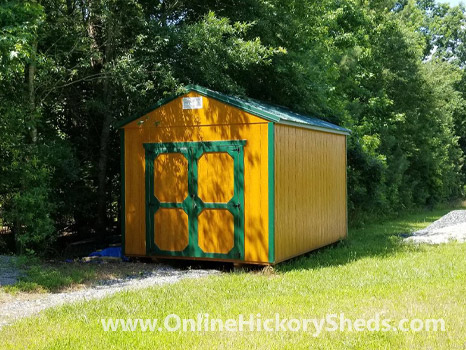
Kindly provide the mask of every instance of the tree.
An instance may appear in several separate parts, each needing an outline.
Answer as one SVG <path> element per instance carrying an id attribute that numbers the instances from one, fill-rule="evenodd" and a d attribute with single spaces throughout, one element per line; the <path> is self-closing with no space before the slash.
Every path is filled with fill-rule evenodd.
<path id="1" fill-rule="evenodd" d="M 4 218 L 17 234 L 18 241 L 25 248 L 41 250 L 64 230 L 78 233 L 78 237 L 99 237 L 102 241 L 115 227 L 119 196 L 119 142 L 113 124 L 191 83 L 203 85 L 223 92 L 244 95 L 274 103 L 348 127 L 353 131 L 348 142 L 348 167 L 350 219 L 355 221 L 368 215 L 394 213 L 416 206 L 432 205 L 460 196 L 466 177 L 463 159 L 466 148 L 465 102 L 466 95 L 464 9 L 432 1 L 348 0 L 311 2 L 306 0 L 187 1 L 109 0 L 98 1 L 64 0 L 18 1 L 1 2 L 0 73 L 0 200 Z"/>

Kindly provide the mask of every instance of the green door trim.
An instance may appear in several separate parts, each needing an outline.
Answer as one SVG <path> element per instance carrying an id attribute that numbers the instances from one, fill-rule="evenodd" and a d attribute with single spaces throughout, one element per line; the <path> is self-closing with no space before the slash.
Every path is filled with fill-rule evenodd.
<path id="1" fill-rule="evenodd" d="M 158 255 L 192 257 L 197 257 L 244 260 L 244 150 L 245 140 L 233 140 L 229 141 L 189 142 L 159 143 L 144 143 L 146 171 L 145 181 L 146 195 L 146 253 Z M 234 194 L 228 203 L 210 203 L 202 201 L 198 195 L 198 171 L 197 162 L 203 154 L 214 152 L 228 153 L 234 159 Z M 154 196 L 154 161 L 158 155 L 168 153 L 180 153 L 188 160 L 188 194 L 182 203 L 166 202 L 161 202 Z M 205 253 L 198 245 L 198 217 L 203 209 L 226 209 L 234 216 L 234 247 L 227 253 Z M 181 208 L 188 216 L 188 244 L 183 251 L 170 251 L 162 250 L 155 244 L 154 225 L 154 215 L 159 208 Z"/>

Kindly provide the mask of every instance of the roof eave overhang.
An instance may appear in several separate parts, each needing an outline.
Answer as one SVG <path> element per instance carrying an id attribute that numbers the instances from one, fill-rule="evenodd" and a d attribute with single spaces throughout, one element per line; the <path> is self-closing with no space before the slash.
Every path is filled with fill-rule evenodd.
<path id="1" fill-rule="evenodd" d="M 289 121 L 281 120 L 281 121 L 277 123 L 280 124 L 297 127 L 313 130 L 330 133 L 344 135 L 348 136 L 352 132 L 348 131 L 333 129 L 316 126 L 307 124 Z"/>

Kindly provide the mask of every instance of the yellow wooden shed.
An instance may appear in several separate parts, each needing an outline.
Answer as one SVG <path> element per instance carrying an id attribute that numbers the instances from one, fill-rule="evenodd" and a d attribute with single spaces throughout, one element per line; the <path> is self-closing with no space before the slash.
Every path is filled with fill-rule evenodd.
<path id="1" fill-rule="evenodd" d="M 346 238 L 347 232 L 346 148 L 347 129 L 318 119 L 297 114 L 287 109 L 251 100 L 229 96 L 198 86 L 188 86 L 185 93 L 161 101 L 141 115 L 127 119 L 120 124 L 122 157 L 122 238 L 124 255 L 135 256 L 214 260 L 259 264 L 274 264 Z"/>

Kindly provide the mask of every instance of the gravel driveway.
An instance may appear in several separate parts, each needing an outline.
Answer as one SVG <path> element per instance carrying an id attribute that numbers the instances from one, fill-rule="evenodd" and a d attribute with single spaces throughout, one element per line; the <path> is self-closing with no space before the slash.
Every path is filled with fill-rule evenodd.
<path id="1" fill-rule="evenodd" d="M 466 242 L 466 210 L 453 210 L 424 229 L 414 232 L 411 236 L 404 239 L 405 242 L 435 244 L 447 243 L 451 241 Z"/>
<path id="2" fill-rule="evenodd" d="M 16 320 L 33 315 L 45 309 L 58 306 L 63 304 L 102 298 L 120 291 L 135 290 L 152 286 L 174 283 L 185 278 L 197 278 L 213 274 L 220 273 L 216 270 L 204 270 L 200 269 L 186 270 L 182 270 L 163 265 L 157 265 L 153 271 L 137 277 L 129 277 L 121 279 L 104 281 L 95 286 L 80 290 L 68 292 L 64 292 L 51 294 L 35 295 L 23 300 L 8 300 L 0 305 L 0 329 L 6 325 L 13 323 Z M 13 275 L 7 271 L 4 281 L 11 281 L 18 276 Z M 5 267 L 1 271 L 8 270 L 5 260 Z M 11 266 L 10 262 L 7 263 Z"/>

